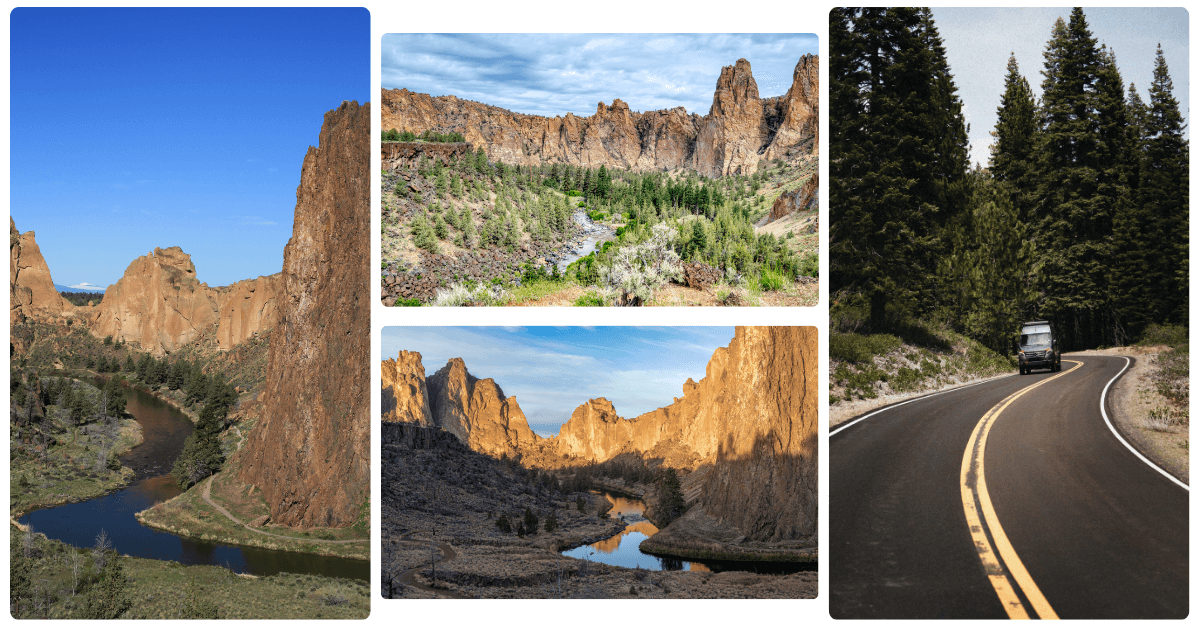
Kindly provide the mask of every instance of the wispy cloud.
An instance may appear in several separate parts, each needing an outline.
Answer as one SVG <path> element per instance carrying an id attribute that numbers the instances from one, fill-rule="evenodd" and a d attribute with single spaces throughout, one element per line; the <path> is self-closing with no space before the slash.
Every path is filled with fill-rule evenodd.
<path id="1" fill-rule="evenodd" d="M 517 112 L 551 116 L 572 113 L 583 117 L 595 113 L 597 103 L 620 98 L 636 111 L 645 111 L 683 106 L 690 112 L 706 114 L 711 106 L 713 90 L 722 67 L 734 64 L 741 57 L 750 61 L 762 97 L 782 95 L 790 85 L 793 70 L 801 55 L 819 52 L 815 34 L 667 34 L 545 34 L 541 35 L 465 34 L 385 34 L 382 49 L 382 80 L 384 88 L 403 88 L 436 96 L 449 94 L 510 109 Z"/>

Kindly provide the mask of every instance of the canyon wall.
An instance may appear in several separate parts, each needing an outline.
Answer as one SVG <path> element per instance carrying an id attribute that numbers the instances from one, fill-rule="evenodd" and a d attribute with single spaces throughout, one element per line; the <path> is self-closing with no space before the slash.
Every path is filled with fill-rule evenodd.
<path id="1" fill-rule="evenodd" d="M 275 304 L 280 285 L 280 274 L 242 281 L 226 287 L 212 288 L 196 279 L 196 269 L 189 255 L 176 246 L 164 249 L 159 248 L 134 260 L 117 283 L 108 287 L 101 303 L 90 312 L 88 322 L 93 334 L 99 337 L 112 336 L 114 340 L 122 340 L 158 355 L 173 351 L 195 338 L 217 324 L 216 338 L 221 350 L 227 350 L 273 325 L 275 320 Z"/>
<path id="2" fill-rule="evenodd" d="M 381 163 L 384 170 L 392 171 L 402 166 L 415 167 L 419 158 L 423 156 L 427 159 L 437 159 L 448 165 L 452 158 L 461 159 L 474 154 L 471 144 L 465 142 L 447 143 L 401 142 L 381 142 Z"/>
<path id="3" fill-rule="evenodd" d="M 794 69 L 793 84 L 785 95 L 761 100 L 747 59 L 721 69 L 708 115 L 690 114 L 683 108 L 635 113 L 618 97 L 609 106 L 600 101 L 595 114 L 581 118 L 570 113 L 552 118 L 516 113 L 501 108 L 448 95 L 435 97 L 402 89 L 382 90 L 382 128 L 387 129 L 462 133 L 469 144 L 483 147 L 490 160 L 517 165 L 536 165 L 555 162 L 594 167 L 602 165 L 638 171 L 691 169 L 709 177 L 754 173 L 761 159 L 788 159 L 815 153 L 819 109 L 818 56 L 804 55 Z"/>
<path id="4" fill-rule="evenodd" d="M 35 234 L 32 230 L 22 234 L 17 230 L 14 220 L 10 217 L 10 324 L 22 321 L 26 318 L 42 318 L 75 311 L 74 305 L 62 297 L 54 286 L 50 271 L 35 240 Z"/>
<path id="5" fill-rule="evenodd" d="M 515 397 L 506 396 L 493 379 L 479 379 L 469 374 L 462 359 L 454 358 L 431 376 L 425 377 L 420 353 L 402 351 L 397 359 L 384 361 L 382 365 L 382 399 L 383 421 L 412 423 L 422 426 L 436 426 L 451 433 L 474 450 L 493 456 L 512 455 L 521 450 L 534 447 L 541 438 L 533 433 Z"/>
<path id="6" fill-rule="evenodd" d="M 292 236 L 284 250 L 282 284 L 277 310 L 278 323 L 271 335 L 266 379 L 263 390 L 263 415 L 234 461 L 240 480 L 260 488 L 275 523 L 293 526 L 348 526 L 357 520 L 370 494 L 370 276 L 370 229 L 371 133 L 369 103 L 346 102 L 325 115 L 317 147 L 310 147 L 303 161 Z"/>

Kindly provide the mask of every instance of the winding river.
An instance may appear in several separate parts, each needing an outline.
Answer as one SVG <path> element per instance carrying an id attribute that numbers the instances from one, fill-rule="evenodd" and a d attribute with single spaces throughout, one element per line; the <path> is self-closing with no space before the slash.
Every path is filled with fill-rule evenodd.
<path id="1" fill-rule="evenodd" d="M 22 524 L 32 524 L 35 531 L 77 547 L 93 547 L 97 536 L 104 529 L 116 551 L 129 556 L 180 562 L 187 565 L 204 564 L 224 566 L 236 572 L 262 576 L 285 572 L 369 580 L 370 566 L 368 561 L 230 545 L 184 537 L 142 526 L 134 517 L 135 513 L 180 494 L 181 490 L 168 473 L 194 427 L 187 416 L 164 401 L 137 389 L 125 388 L 128 412 L 139 422 L 143 430 L 144 442 L 119 459 L 138 474 L 135 482 L 126 488 L 85 501 L 32 511 L 19 519 Z M 102 378 L 91 383 L 104 385 Z"/>
<path id="2" fill-rule="evenodd" d="M 775 562 L 744 562 L 717 560 L 687 560 L 651 555 L 640 550 L 641 542 L 658 532 L 658 528 L 644 517 L 645 505 L 642 500 L 606 491 L 599 491 L 613 506 L 609 516 L 618 517 L 626 523 L 626 528 L 619 533 L 606 539 L 562 552 L 565 556 L 629 568 L 641 568 L 647 570 L 685 570 L 711 572 L 736 571 L 747 571 L 765 574 L 785 574 L 814 569 L 815 564 L 806 564 Z"/>

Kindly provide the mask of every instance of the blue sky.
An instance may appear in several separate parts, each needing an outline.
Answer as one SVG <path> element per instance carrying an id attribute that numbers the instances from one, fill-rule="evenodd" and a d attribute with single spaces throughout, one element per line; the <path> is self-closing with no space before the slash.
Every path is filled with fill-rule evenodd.
<path id="1" fill-rule="evenodd" d="M 1053 26 L 1058 16 L 1069 22 L 1071 8 L 932 8 L 934 19 L 945 44 L 949 63 L 964 104 L 964 116 L 971 125 L 972 161 L 986 166 L 996 114 L 1003 93 L 1008 57 L 1014 53 L 1021 71 L 1032 87 L 1036 97 L 1040 98 L 1045 45 L 1051 38 Z M 1189 117 L 1189 31 L 1187 10 L 1180 8 L 1085 8 L 1084 13 L 1093 37 L 1113 50 L 1126 88 L 1133 81 L 1144 102 L 1149 102 L 1148 90 L 1151 85 L 1157 44 L 1161 43 L 1174 87 L 1174 94 L 1186 121 Z"/>
<path id="2" fill-rule="evenodd" d="M 462 357 L 470 374 L 480 379 L 493 378 L 507 396 L 515 396 L 535 432 L 545 436 L 555 435 L 574 409 L 591 398 L 604 397 L 613 403 L 619 415 L 629 419 L 672 403 L 689 377 L 699 382 L 715 349 L 729 344 L 734 334 L 733 327 L 674 327 L 645 328 L 625 327 L 521 327 L 382 327 L 381 351 L 383 360 L 395 358 L 401 350 L 420 351 L 427 376 L 432 375 L 454 357 Z"/>
<path id="3" fill-rule="evenodd" d="M 818 37 L 807 34 L 385 34 L 382 41 L 382 86 L 386 89 L 403 88 L 436 96 L 450 95 L 494 105 L 520 113 L 554 116 L 571 112 L 578 116 L 594 115 L 599 101 L 609 105 L 615 97 L 623 100 L 636 112 L 684 106 L 690 113 L 708 114 L 721 67 L 735 64 L 740 57 L 749 60 L 761 97 L 782 96 L 790 86 L 794 69 L 802 54 L 818 54 Z"/>
<path id="4" fill-rule="evenodd" d="M 10 13 L 11 213 L 20 231 L 34 230 L 56 284 L 72 286 L 85 282 L 105 286 L 116 282 L 132 260 L 159 247 L 179 246 L 193 257 L 199 279 L 215 286 L 281 271 L 283 248 L 290 237 L 301 165 L 308 146 L 317 144 L 324 113 L 348 99 L 366 103 L 370 98 L 370 24 L 366 9 L 58 9 L 18 8 Z"/>

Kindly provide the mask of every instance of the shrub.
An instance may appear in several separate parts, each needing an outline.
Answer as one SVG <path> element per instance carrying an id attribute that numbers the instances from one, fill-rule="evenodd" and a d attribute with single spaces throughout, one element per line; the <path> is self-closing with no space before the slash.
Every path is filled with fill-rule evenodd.
<path id="1" fill-rule="evenodd" d="M 510 533 L 512 530 L 511 524 L 506 514 L 502 514 L 496 522 L 496 525 L 501 532 L 506 533 Z"/>
<path id="2" fill-rule="evenodd" d="M 597 292 L 587 292 L 576 299 L 573 306 L 580 307 L 597 307 L 606 305 L 604 299 Z"/>
<path id="3" fill-rule="evenodd" d="M 772 269 L 767 268 L 763 270 L 759 278 L 761 288 L 765 291 L 778 291 L 784 288 L 787 282 L 787 278 L 783 274 Z"/>
<path id="4" fill-rule="evenodd" d="M 881 334 L 869 335 L 830 333 L 829 358 L 852 363 L 867 363 L 875 357 L 899 348 L 901 339 L 893 335 Z"/>
<path id="5" fill-rule="evenodd" d="M 682 278 L 682 270 L 679 256 L 670 247 L 670 239 L 675 230 L 662 223 L 653 226 L 651 238 L 639 244 L 618 249 L 612 259 L 612 263 L 599 269 L 601 285 L 617 292 L 619 305 L 639 306 L 652 298 L 655 292 L 669 280 Z"/>
<path id="6" fill-rule="evenodd" d="M 1154 324 L 1147 328 L 1143 333 L 1141 339 L 1138 343 L 1141 345 L 1161 345 L 1176 346 L 1188 343 L 1188 331 L 1187 327 L 1175 325 L 1162 325 Z"/>
<path id="7" fill-rule="evenodd" d="M 500 286 L 479 285 L 474 288 L 469 288 L 459 282 L 446 289 L 439 289 L 432 305 L 437 306 L 494 306 L 503 305 L 508 299 L 508 293 Z"/>

